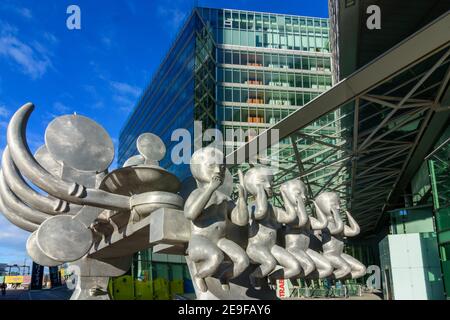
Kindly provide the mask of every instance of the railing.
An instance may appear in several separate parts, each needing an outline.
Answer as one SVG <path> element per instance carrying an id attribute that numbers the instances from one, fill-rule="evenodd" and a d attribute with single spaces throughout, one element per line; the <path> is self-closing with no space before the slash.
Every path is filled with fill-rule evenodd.
<path id="1" fill-rule="evenodd" d="M 289 297 L 294 297 L 301 298 L 299 297 L 310 298 L 347 298 L 353 296 L 362 296 L 362 285 L 344 285 L 338 288 L 335 286 L 331 286 L 330 288 L 320 287 L 302 287 L 294 286 L 292 291 Z"/>

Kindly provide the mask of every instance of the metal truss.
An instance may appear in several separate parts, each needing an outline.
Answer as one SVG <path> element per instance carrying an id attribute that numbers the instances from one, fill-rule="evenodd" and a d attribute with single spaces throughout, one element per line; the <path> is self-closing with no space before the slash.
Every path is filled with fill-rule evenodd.
<path id="1" fill-rule="evenodd" d="M 450 25 L 450 14 L 447 13 L 394 48 L 356 72 L 352 75 L 258 136 L 270 135 L 270 130 L 279 129 L 280 139 L 289 138 L 290 144 L 281 146 L 268 153 L 279 159 L 280 168 L 275 179 L 275 187 L 292 178 L 301 177 L 309 187 L 310 196 L 314 197 L 324 190 L 338 192 L 341 196 L 342 206 L 352 211 L 354 217 L 360 224 L 364 234 L 376 228 L 397 186 L 427 130 L 432 118 L 437 115 L 448 116 L 450 108 L 443 98 L 447 91 L 450 77 L 450 34 L 446 31 Z M 233 157 L 236 152 L 250 152 L 249 142 L 229 156 Z"/>

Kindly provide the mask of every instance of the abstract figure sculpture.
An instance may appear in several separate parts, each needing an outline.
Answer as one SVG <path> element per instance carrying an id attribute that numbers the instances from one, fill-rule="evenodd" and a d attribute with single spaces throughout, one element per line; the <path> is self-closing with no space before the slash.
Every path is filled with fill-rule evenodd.
<path id="1" fill-rule="evenodd" d="M 176 176 L 159 166 L 159 161 L 165 157 L 166 149 L 160 138 L 150 133 L 142 133 L 135 142 L 139 154 L 131 156 L 122 167 L 111 171 L 107 170 L 115 157 L 113 143 L 105 130 L 91 119 L 77 115 L 67 115 L 55 118 L 45 130 L 45 144 L 32 155 L 26 141 L 26 125 L 34 107 L 30 102 L 20 108 L 12 117 L 7 130 L 7 145 L 2 156 L 2 169 L 0 173 L 0 210 L 11 223 L 31 233 L 26 244 L 27 251 L 36 263 L 46 266 L 56 266 L 67 262 L 78 277 L 72 299 L 108 300 L 107 287 L 110 278 L 122 275 L 130 269 L 133 253 L 150 248 L 155 252 L 184 255 L 191 274 L 198 299 L 272 299 L 276 297 L 268 283 L 281 278 L 325 278 L 333 274 L 336 279 L 357 278 L 365 275 L 365 268 L 359 261 L 343 253 L 343 237 L 357 236 L 360 227 L 347 211 L 348 226 L 344 224 L 340 216 L 339 198 L 336 193 L 324 192 L 314 200 L 316 217 L 308 216 L 305 186 L 299 179 L 284 183 L 280 190 L 284 208 L 274 206 L 271 202 L 273 174 L 268 167 L 253 167 L 244 175 L 239 171 L 240 184 L 236 184 L 238 197 L 235 204 L 231 199 L 233 184 L 231 175 L 224 165 L 224 155 L 220 150 L 210 147 L 197 150 L 191 158 L 191 171 L 197 185 L 193 190 L 182 185 Z M 322 232 L 322 248 L 311 248 L 310 241 L 315 232 Z M 254 204 L 248 205 L 247 195 L 251 196 Z M 284 236 L 286 245 L 280 239 Z"/>
<path id="2" fill-rule="evenodd" d="M 247 253 L 253 263 L 260 264 L 251 275 L 250 281 L 255 287 L 259 287 L 258 282 L 274 270 L 277 264 L 281 264 L 283 277 L 287 279 L 291 278 L 299 274 L 301 270 L 299 262 L 288 252 L 282 247 L 277 244 L 277 233 L 281 227 L 281 223 L 291 223 L 296 217 L 295 211 L 288 210 L 287 212 L 270 204 L 268 200 L 273 194 L 272 188 L 273 174 L 268 168 L 261 167 L 251 169 L 245 174 L 244 183 L 246 190 L 255 197 L 255 201 L 256 205 L 252 214 L 249 229 L 249 238 L 248 242 Z"/>
<path id="3" fill-rule="evenodd" d="M 354 279 L 362 277 L 366 272 L 365 266 L 357 260 L 349 255 L 344 253 L 344 247 L 343 236 L 349 237 L 353 237 L 359 234 L 360 230 L 359 226 L 348 211 L 345 211 L 350 225 L 345 225 L 340 215 L 340 203 L 338 194 L 330 192 L 323 192 L 316 197 L 315 201 L 317 209 L 322 214 L 326 214 L 328 218 L 328 227 L 322 231 L 323 254 L 335 269 L 333 273 L 336 279 L 342 279 L 349 275 Z"/>
<path id="4" fill-rule="evenodd" d="M 191 160 L 191 172 L 199 187 L 191 193 L 186 202 L 184 212 L 187 219 L 191 221 L 191 235 L 188 248 L 188 256 L 196 265 L 196 270 L 193 279 L 202 292 L 206 292 L 207 288 L 204 278 L 213 275 L 217 270 L 224 259 L 224 252 L 232 261 L 232 266 L 223 271 L 219 278 L 226 289 L 228 281 L 240 275 L 249 265 L 249 260 L 244 250 L 236 243 L 226 238 L 227 225 L 231 216 L 231 222 L 239 226 L 244 226 L 248 224 L 248 214 L 246 197 L 242 188 L 239 189 L 239 197 L 237 207 L 233 204 L 229 196 L 218 190 L 224 181 L 226 169 L 223 162 L 224 158 L 223 153 L 215 148 L 209 147 L 198 150 L 194 153 Z"/>
<path id="5" fill-rule="evenodd" d="M 303 271 L 301 277 L 306 277 L 310 275 L 311 278 L 318 278 L 322 279 L 331 275 L 333 271 L 331 264 L 323 255 L 310 248 L 310 240 L 314 235 L 314 230 L 321 230 L 327 227 L 328 221 L 326 216 L 320 210 L 316 210 L 317 218 L 308 215 L 306 210 L 305 203 L 307 199 L 306 194 L 306 187 L 302 181 L 298 179 L 293 179 L 281 185 L 280 190 L 283 196 L 286 210 L 295 210 L 297 215 L 295 220 L 287 225 L 285 237 L 286 248 L 289 253 L 296 257 L 302 267 Z"/>

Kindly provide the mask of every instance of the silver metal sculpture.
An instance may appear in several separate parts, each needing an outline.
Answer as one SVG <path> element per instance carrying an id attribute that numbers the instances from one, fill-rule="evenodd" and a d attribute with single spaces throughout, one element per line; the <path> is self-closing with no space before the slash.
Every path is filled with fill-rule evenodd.
<path id="1" fill-rule="evenodd" d="M 272 272 L 279 264 L 282 268 L 277 272 L 283 274 L 278 276 L 288 279 L 300 274 L 301 267 L 298 261 L 284 248 L 277 244 L 277 234 L 281 227 L 281 223 L 290 223 L 294 221 L 297 213 L 293 210 L 283 210 L 272 205 L 269 201 L 273 194 L 272 188 L 273 178 L 273 174 L 270 169 L 263 167 L 250 169 L 245 175 L 244 180 L 244 185 L 246 190 L 255 197 L 255 204 L 250 220 L 248 245 L 246 251 L 252 262 L 260 265 L 251 275 L 250 281 L 256 287 L 260 287 L 260 280 L 264 278 Z M 281 193 L 284 199 L 287 196 L 283 193 Z"/>
<path id="2" fill-rule="evenodd" d="M 322 279 L 330 276 L 333 271 L 331 264 L 321 253 L 314 250 L 310 247 L 311 239 L 314 235 L 315 230 L 322 230 L 327 227 L 328 221 L 326 216 L 320 210 L 316 210 L 317 218 L 308 215 L 306 209 L 306 203 L 307 199 L 306 192 L 306 187 L 300 179 L 293 179 L 282 184 L 280 188 L 281 193 L 284 199 L 284 203 L 286 210 L 295 211 L 297 216 L 295 220 L 287 225 L 285 236 L 285 242 L 287 251 L 293 255 L 299 262 L 302 268 L 301 278 L 305 277 Z"/>
<path id="3" fill-rule="evenodd" d="M 352 237 L 357 236 L 360 232 L 359 226 L 348 211 L 345 212 L 349 223 L 348 225 L 344 224 L 340 214 L 340 202 L 338 193 L 328 192 L 323 192 L 316 197 L 315 202 L 317 210 L 322 214 L 326 214 L 328 219 L 328 224 L 326 228 L 322 230 L 323 255 L 330 262 L 334 269 L 333 275 L 337 279 L 342 279 L 348 276 L 354 279 L 359 278 L 365 275 L 366 269 L 364 265 L 356 259 L 344 253 L 344 246 L 343 237 Z"/>
<path id="4" fill-rule="evenodd" d="M 7 130 L 7 144 L 2 157 L 2 169 L 0 173 L 0 210 L 10 222 L 31 233 L 26 244 L 27 251 L 36 263 L 46 266 L 55 266 L 69 262 L 69 269 L 76 271 L 78 278 L 72 299 L 109 299 L 107 288 L 109 278 L 122 275 L 131 267 L 133 253 L 152 247 L 154 252 L 184 255 L 191 274 L 198 299 L 274 299 L 276 293 L 270 288 L 274 280 L 282 278 L 325 278 L 333 274 L 338 280 L 350 276 L 356 278 L 365 274 L 365 268 L 359 261 L 343 253 L 343 238 L 359 234 L 359 227 L 347 211 L 349 225 L 345 227 L 339 213 L 339 200 L 337 194 L 324 192 L 314 200 L 316 217 L 308 216 L 306 208 L 307 200 L 304 184 L 299 180 L 287 181 L 280 189 L 285 208 L 280 208 L 271 204 L 273 175 L 269 168 L 257 167 L 248 170 L 245 176 L 239 171 L 240 183 L 236 184 L 238 198 L 235 204 L 230 197 L 233 190 L 232 176 L 223 163 L 224 155 L 220 150 L 210 147 L 197 150 L 192 157 L 191 171 L 196 183 L 193 189 L 183 187 L 177 177 L 158 165 L 167 151 L 160 138 L 150 133 L 141 134 L 136 142 L 139 154 L 128 158 L 123 167 L 109 172 L 108 169 L 114 158 L 113 143 L 105 130 L 91 119 L 78 115 L 67 115 L 56 118 L 50 123 L 45 132 L 45 144 L 32 155 L 26 141 L 26 125 L 35 106 L 29 103 L 20 108 L 12 117 Z M 309 240 L 317 231 L 322 233 L 322 248 L 312 248 Z M 252 197 L 254 203 L 248 204 L 248 195 Z M 285 245 L 278 240 L 284 235 Z"/>
<path id="5" fill-rule="evenodd" d="M 226 237 L 227 225 L 231 222 L 239 226 L 244 226 L 248 224 L 248 217 L 247 200 L 243 188 L 239 185 L 239 196 L 236 207 L 229 196 L 219 189 L 224 180 L 227 171 L 223 162 L 224 156 L 222 152 L 215 148 L 209 147 L 198 150 L 194 153 L 191 160 L 191 172 L 197 183 L 198 187 L 189 195 L 184 208 L 184 216 L 191 221 L 191 234 L 187 251 L 189 259 L 195 263 L 196 269 L 193 279 L 200 290 L 204 292 L 208 290 L 204 279 L 214 274 L 224 259 L 224 253 L 231 259 L 232 265 L 223 271 L 219 277 L 224 289 L 229 289 L 228 281 L 240 275 L 249 266 L 249 260 L 244 250 L 237 244 Z"/>

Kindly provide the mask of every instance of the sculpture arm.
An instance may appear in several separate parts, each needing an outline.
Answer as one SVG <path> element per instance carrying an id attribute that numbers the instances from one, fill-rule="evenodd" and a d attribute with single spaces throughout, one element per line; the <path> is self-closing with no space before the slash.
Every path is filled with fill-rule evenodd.
<path id="1" fill-rule="evenodd" d="M 24 219 L 16 214 L 16 213 L 12 212 L 10 208 L 5 205 L 1 196 L 0 197 L 0 210 L 8 221 L 9 221 L 13 224 L 22 229 L 29 232 L 33 232 L 37 230 L 39 228 L 39 224 L 34 223 Z"/>
<path id="2" fill-rule="evenodd" d="M 312 201 L 316 209 L 315 213 L 316 211 L 317 218 L 316 218 L 312 216 L 309 217 L 311 226 L 311 229 L 316 230 L 321 230 L 327 227 L 328 225 L 328 221 L 326 216 L 320 209 L 317 204 L 313 199 Z"/>
<path id="3" fill-rule="evenodd" d="M 46 197 L 37 192 L 31 187 L 28 184 L 23 178 L 10 157 L 9 148 L 6 146 L 2 158 L 2 168 L 5 180 L 13 193 L 31 207 L 37 210 L 51 215 L 55 215 L 62 212 L 67 212 L 69 209 L 68 203 L 58 199 Z"/>
<path id="4" fill-rule="evenodd" d="M 211 197 L 215 190 L 209 187 L 204 188 L 200 188 L 193 191 L 188 198 L 185 204 L 184 209 L 184 213 L 185 217 L 189 220 L 194 220 L 201 214 Z"/>
<path id="5" fill-rule="evenodd" d="M 281 208 L 274 208 L 278 222 L 287 224 L 293 222 L 297 216 L 297 212 L 299 213 L 298 218 L 299 216 L 299 225 L 302 226 L 307 223 L 307 217 L 306 210 L 300 211 L 300 205 L 301 199 L 298 199 L 297 204 L 297 209 L 287 197 L 285 189 L 282 187 L 280 190 L 281 194 L 284 204 L 286 211 Z M 302 213 L 306 214 L 306 220 L 305 218 Z"/>
<path id="6" fill-rule="evenodd" d="M 348 211 L 346 211 L 346 214 L 348 219 L 349 225 L 347 226 L 346 224 L 344 227 L 344 235 L 348 237 L 352 237 L 357 236 L 360 232 L 360 228 L 357 222 L 356 221 Z"/>
<path id="7" fill-rule="evenodd" d="M 231 222 L 239 226 L 246 226 L 249 222 L 249 214 L 248 210 L 247 199 L 245 195 L 245 191 L 244 191 L 242 186 L 238 184 L 239 192 L 239 197 L 237 201 L 237 204 L 233 209 L 231 213 Z"/>
<path id="8" fill-rule="evenodd" d="M 268 210 L 268 201 L 267 196 L 264 189 L 262 185 L 258 185 L 257 188 L 256 202 L 255 215 L 255 219 L 258 220 L 264 219 L 266 217 Z"/>
<path id="9" fill-rule="evenodd" d="M 339 211 L 333 210 L 332 212 L 334 219 L 333 218 L 334 222 L 332 223 L 328 223 L 328 228 L 331 234 L 334 235 L 342 233 L 344 230 L 344 224 L 341 217 L 339 215 Z"/>

